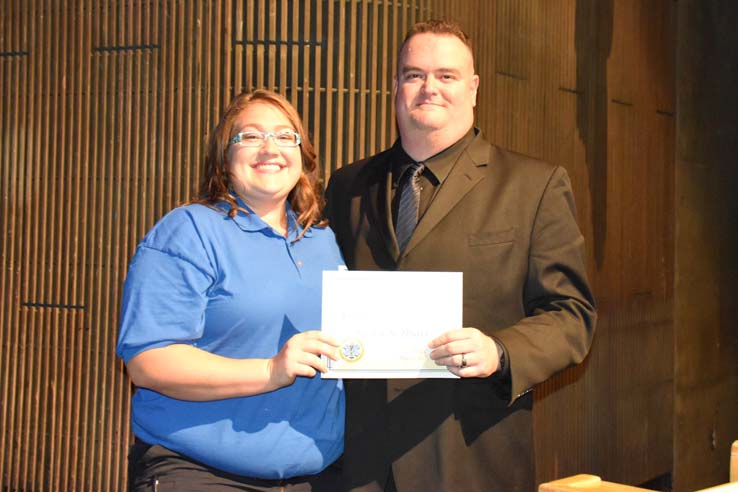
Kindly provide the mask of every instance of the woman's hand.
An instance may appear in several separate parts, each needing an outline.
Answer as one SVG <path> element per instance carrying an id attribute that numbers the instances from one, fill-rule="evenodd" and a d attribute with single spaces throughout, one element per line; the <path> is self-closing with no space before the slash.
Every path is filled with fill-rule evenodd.
<path id="1" fill-rule="evenodd" d="M 338 354 L 338 342 L 333 338 L 319 331 L 307 331 L 295 335 L 288 340 L 276 356 L 269 360 L 268 366 L 271 383 L 277 388 L 287 386 L 293 383 L 297 376 L 314 377 L 318 372 L 327 372 L 327 366 L 321 355 L 336 361 Z"/>
<path id="2" fill-rule="evenodd" d="M 335 360 L 338 355 L 338 343 L 332 338 L 318 331 L 309 331 L 297 334 L 290 338 L 275 357 L 270 359 L 234 359 L 210 353 L 193 346 L 184 344 L 175 344 L 147 350 L 136 355 L 126 363 L 129 376 L 136 386 L 147 388 L 177 399 L 192 401 L 208 401 L 262 394 L 292 384 L 297 376 L 314 377 L 318 371 L 325 372 L 327 368 L 320 354 Z"/>

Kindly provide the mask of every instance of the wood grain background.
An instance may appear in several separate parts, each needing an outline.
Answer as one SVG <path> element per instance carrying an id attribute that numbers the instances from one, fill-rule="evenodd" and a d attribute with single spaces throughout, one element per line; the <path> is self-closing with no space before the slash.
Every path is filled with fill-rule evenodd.
<path id="1" fill-rule="evenodd" d="M 687 32 L 709 32 L 709 20 L 696 26 L 678 20 L 702 10 L 694 1 L 652 0 L 239 0 L 220 1 L 148 0 L 1 0 L 0 5 L 0 268 L 0 490 L 123 490 L 132 389 L 114 352 L 121 287 L 135 245 L 162 214 L 191 197 L 200 175 L 205 141 L 228 99 L 242 90 L 265 87 L 280 91 L 299 109 L 316 144 L 325 179 L 340 166 L 389 146 L 396 137 L 390 93 L 396 52 L 407 28 L 416 20 L 448 16 L 458 19 L 474 39 L 477 71 L 481 78 L 476 124 L 497 144 L 565 166 L 571 176 L 589 253 L 589 271 L 599 303 L 600 322 L 592 353 L 585 363 L 543 384 L 536 392 L 535 424 L 539 482 L 585 471 L 632 485 L 673 474 L 676 457 L 684 476 L 696 476 L 701 457 L 722 452 L 722 434 L 708 445 L 709 422 L 693 431 L 708 453 L 683 451 L 691 438 L 675 441 L 675 352 L 675 251 L 690 251 L 696 240 L 675 247 L 676 225 L 695 209 L 676 207 L 676 59 L 680 25 Z M 685 346 L 698 338 L 687 323 L 682 332 Z M 733 340 L 729 327 L 709 339 Z M 706 402 L 724 397 L 722 384 Z M 682 85 L 687 96 L 696 85 Z M 705 480 L 722 472 L 719 465 Z M 734 340 L 727 353 L 737 354 Z"/>

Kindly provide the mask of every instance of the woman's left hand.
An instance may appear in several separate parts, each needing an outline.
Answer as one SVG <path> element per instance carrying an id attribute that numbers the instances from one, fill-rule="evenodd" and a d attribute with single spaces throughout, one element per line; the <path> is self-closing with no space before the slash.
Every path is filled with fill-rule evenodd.
<path id="1" fill-rule="evenodd" d="M 127 369 L 130 377 L 137 386 L 148 388 L 174 398 L 191 401 L 207 401 L 255 395 L 272 391 L 291 384 L 297 376 L 314 377 L 318 370 L 322 372 L 327 369 L 320 355 L 325 355 L 333 359 L 337 358 L 337 341 L 318 331 L 311 331 L 298 334 L 289 339 L 276 356 L 270 359 L 235 359 L 213 354 L 187 344 L 174 344 L 147 350 L 136 355 L 127 362 Z"/>
<path id="2" fill-rule="evenodd" d="M 288 340 L 276 356 L 269 360 L 269 372 L 271 384 L 278 388 L 292 384 L 297 376 L 314 377 L 318 372 L 327 372 L 327 366 L 321 355 L 325 356 L 333 360 L 338 358 L 337 348 L 339 344 L 335 339 L 320 331 L 307 331 L 295 335 Z"/>

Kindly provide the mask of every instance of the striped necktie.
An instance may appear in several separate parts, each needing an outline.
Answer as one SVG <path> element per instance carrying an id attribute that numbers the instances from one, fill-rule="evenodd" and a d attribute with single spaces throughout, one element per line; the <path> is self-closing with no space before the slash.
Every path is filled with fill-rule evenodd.
<path id="1" fill-rule="evenodd" d="M 403 174 L 400 189 L 400 198 L 395 228 L 396 236 L 400 250 L 403 251 L 413 232 L 418 222 L 418 217 L 420 197 L 420 185 L 419 178 L 426 165 L 416 162 L 409 166 Z"/>

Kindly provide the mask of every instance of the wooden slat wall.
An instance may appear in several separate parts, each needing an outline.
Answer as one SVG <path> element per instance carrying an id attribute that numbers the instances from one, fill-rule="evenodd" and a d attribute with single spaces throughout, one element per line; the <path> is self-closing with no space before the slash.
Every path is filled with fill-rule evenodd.
<path id="1" fill-rule="evenodd" d="M 584 471 L 631 484 L 670 471 L 671 460 L 671 404 L 672 354 L 668 349 L 672 335 L 673 222 L 671 218 L 673 194 L 673 1 L 629 0 L 594 2 L 587 0 L 238 0 L 234 1 L 140 0 L 0 0 L 0 267 L 0 489 L 5 490 L 123 490 L 131 388 L 114 353 L 120 292 L 127 264 L 138 241 L 160 216 L 192 195 L 199 176 L 205 139 L 227 101 L 240 90 L 266 86 L 284 94 L 298 107 L 315 142 L 326 179 L 335 168 L 389 146 L 396 137 L 391 94 L 396 51 L 409 24 L 433 16 L 457 17 L 474 38 L 480 85 L 477 121 L 491 141 L 566 166 L 573 180 L 580 220 L 591 254 L 590 271 L 601 305 L 600 331 L 588 363 L 543 385 L 537 393 L 536 422 L 540 481 Z"/>
<path id="2" fill-rule="evenodd" d="M 396 50 L 408 25 L 439 10 L 445 2 L 422 0 L 407 2 L 361 0 L 307 2 L 252 0 L 237 3 L 234 25 L 234 93 L 264 87 L 283 93 L 297 108 L 307 125 L 324 167 L 324 178 L 328 179 L 332 170 L 377 150 L 388 147 L 397 136 L 392 122 L 391 93 Z"/>
<path id="3" fill-rule="evenodd" d="M 2 380 L 2 429 L 0 463 L 3 490 L 122 490 L 129 433 L 130 386 L 114 353 L 120 290 L 130 254 L 147 229 L 167 210 L 190 197 L 200 169 L 200 153 L 205 133 L 231 94 L 222 77 L 231 70 L 230 6 L 216 2 L 16 2 L 2 2 L 3 52 L 22 52 L 2 59 L 2 216 L 2 351 L 0 369 Z"/>
<path id="4" fill-rule="evenodd" d="M 536 393 L 535 419 L 540 481 L 587 471 L 625 483 L 638 484 L 672 471 L 673 357 L 673 169 L 674 137 L 673 2 L 628 0 L 614 2 L 560 1 L 508 1 L 497 1 L 497 55 L 494 128 L 493 141 L 565 166 L 572 178 L 580 220 L 590 255 L 590 274 L 599 302 L 599 329 L 592 352 L 585 364 L 544 384 Z"/>

